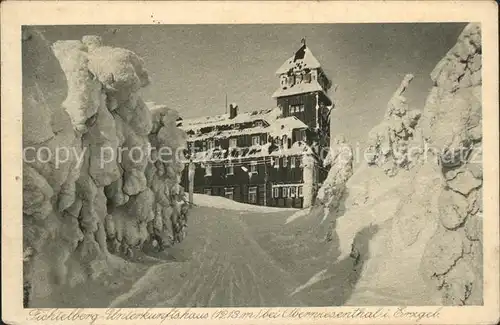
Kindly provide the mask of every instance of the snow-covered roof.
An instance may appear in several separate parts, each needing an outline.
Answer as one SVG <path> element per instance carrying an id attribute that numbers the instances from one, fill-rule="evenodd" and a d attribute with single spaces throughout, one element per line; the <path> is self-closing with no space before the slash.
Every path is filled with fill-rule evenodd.
<path id="1" fill-rule="evenodd" d="M 308 146 L 305 142 L 301 141 L 296 141 L 298 142 L 293 143 L 291 147 L 289 148 L 280 148 L 274 151 L 269 155 L 277 157 L 287 156 L 308 155 L 312 154 L 312 150 L 310 146 Z"/>
<path id="2" fill-rule="evenodd" d="M 234 136 L 244 135 L 261 134 L 266 133 L 273 137 L 280 137 L 284 135 L 287 135 L 291 137 L 292 131 L 296 129 L 305 129 L 309 127 L 299 119 L 293 116 L 282 118 L 267 118 L 266 121 L 269 125 L 265 125 L 238 129 L 238 128 L 227 130 L 214 130 L 214 131 L 201 134 L 196 134 L 189 136 L 189 141 L 196 141 L 209 139 L 228 138 Z"/>
<path id="3" fill-rule="evenodd" d="M 255 145 L 248 147 L 241 147 L 225 149 L 218 148 L 210 149 L 205 151 L 195 152 L 192 157 L 192 161 L 196 163 L 204 163 L 211 164 L 219 162 L 229 163 L 232 161 L 239 161 L 240 159 L 266 157 L 312 156 L 313 154 L 312 148 L 302 141 L 297 141 L 289 148 L 278 148 L 274 147 L 271 151 L 271 143 L 267 143 L 263 145 Z"/>
<path id="4" fill-rule="evenodd" d="M 236 117 L 231 120 L 229 114 L 223 114 L 219 115 L 198 117 L 196 118 L 184 119 L 180 128 L 186 131 L 191 130 L 195 131 L 195 130 L 207 127 L 219 126 L 243 123 L 251 122 L 261 120 L 267 121 L 268 122 L 276 119 L 281 113 L 280 108 L 269 109 L 259 110 L 251 112 L 246 112 L 238 113 Z"/>
<path id="5" fill-rule="evenodd" d="M 319 83 L 315 80 L 313 80 L 309 83 L 304 82 L 300 83 L 297 83 L 291 86 L 288 86 L 285 88 L 280 87 L 273 93 L 272 97 L 274 98 L 295 95 L 295 94 L 304 93 L 318 91 L 323 91 L 323 89 Z"/>
<path id="6" fill-rule="evenodd" d="M 306 129 L 308 126 L 298 118 L 294 116 L 288 116 L 290 117 L 280 118 L 275 120 L 269 127 L 265 128 L 265 132 L 269 133 L 273 137 L 279 137 L 290 134 L 294 129 Z"/>
<path id="7" fill-rule="evenodd" d="M 267 143 L 263 145 L 255 145 L 248 147 L 241 147 L 225 149 L 217 148 L 211 149 L 204 151 L 199 152 L 195 152 L 192 157 L 192 161 L 196 163 L 210 163 L 210 164 L 215 162 L 237 160 L 245 158 L 252 158 L 269 156 L 270 152 L 271 143 Z"/>
<path id="8" fill-rule="evenodd" d="M 228 138 L 232 136 L 245 135 L 259 134 L 267 132 L 266 127 L 260 126 L 248 128 L 240 129 L 235 129 L 220 131 L 214 131 L 197 135 L 196 134 L 189 137 L 189 141 L 195 141 L 209 139 Z"/>
<path id="9" fill-rule="evenodd" d="M 308 68 L 311 69 L 316 69 L 321 67 L 320 63 L 314 56 L 308 47 L 304 45 L 292 56 L 282 64 L 282 65 L 276 72 L 277 76 L 286 73 L 291 69 L 296 69 L 300 70 Z"/>

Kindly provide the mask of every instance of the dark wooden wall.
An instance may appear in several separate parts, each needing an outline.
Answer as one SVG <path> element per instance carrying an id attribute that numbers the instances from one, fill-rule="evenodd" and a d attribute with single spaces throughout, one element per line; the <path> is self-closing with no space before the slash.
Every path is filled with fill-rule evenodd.
<path id="1" fill-rule="evenodd" d="M 316 97 L 315 93 L 309 93 L 307 94 L 282 97 L 277 98 L 277 103 L 279 107 L 282 107 L 283 113 L 283 117 L 294 116 L 302 121 L 311 128 L 315 129 L 316 125 Z M 322 121 L 320 123 L 321 126 L 325 126 L 328 121 L 328 109 L 325 107 L 329 105 L 326 98 L 321 92 L 318 99 L 320 104 L 319 117 Z M 302 103 L 304 106 L 304 111 L 291 113 L 290 108 L 291 105 L 301 105 Z"/>
<path id="2" fill-rule="evenodd" d="M 196 164 L 194 182 L 194 189 L 195 193 L 204 193 L 205 188 L 210 188 L 213 196 L 225 196 L 224 188 L 229 187 L 234 188 L 234 200 L 239 202 L 250 203 L 248 194 L 249 187 L 256 186 L 258 199 L 256 204 L 260 205 L 264 205 L 264 193 L 267 193 L 266 198 L 266 205 L 271 206 L 294 207 L 302 207 L 302 198 L 272 199 L 272 184 L 299 184 L 303 182 L 303 168 L 301 167 L 300 158 L 296 156 L 296 166 L 292 168 L 290 162 L 290 157 L 288 157 L 287 167 L 283 167 L 283 157 L 278 158 L 280 164 L 280 168 L 275 168 L 269 159 L 267 159 L 265 165 L 262 159 L 258 161 L 257 169 L 258 173 L 249 174 L 252 160 L 248 159 L 241 162 L 234 161 L 234 171 L 233 175 L 227 175 L 225 166 L 220 163 L 216 165 L 212 165 L 212 171 L 211 176 L 206 176 L 204 167 L 200 164 Z M 188 188 L 188 168 L 186 167 L 183 172 L 181 183 L 185 188 Z M 246 173 L 241 167 L 242 165 L 248 169 Z"/>

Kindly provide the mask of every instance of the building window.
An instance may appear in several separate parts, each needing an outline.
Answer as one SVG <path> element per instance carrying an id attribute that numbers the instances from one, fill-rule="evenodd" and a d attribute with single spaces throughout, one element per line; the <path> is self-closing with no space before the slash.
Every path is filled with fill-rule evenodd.
<path id="1" fill-rule="evenodd" d="M 237 147 L 237 139 L 235 138 L 233 138 L 229 140 L 229 147 L 233 148 Z"/>
<path id="2" fill-rule="evenodd" d="M 250 172 L 253 174 L 257 174 L 258 172 L 257 168 L 257 164 L 256 162 L 252 162 L 250 166 Z"/>
<path id="3" fill-rule="evenodd" d="M 296 189 L 298 189 L 294 186 L 290 187 L 290 197 L 295 198 L 296 196 Z"/>
<path id="4" fill-rule="evenodd" d="M 234 196 L 233 195 L 234 192 L 233 188 L 225 188 L 225 197 L 229 199 L 233 200 Z"/>
<path id="5" fill-rule="evenodd" d="M 275 168 L 279 168 L 279 164 L 280 166 L 279 162 L 279 158 L 277 157 L 275 158 L 274 159 L 274 166 Z"/>
<path id="6" fill-rule="evenodd" d="M 254 204 L 257 203 L 257 187 L 250 187 L 249 190 L 248 196 L 249 200 L 249 204 L 250 203 Z"/>
<path id="7" fill-rule="evenodd" d="M 273 190 L 273 198 L 279 198 L 279 189 L 278 187 L 274 187 Z"/>
<path id="8" fill-rule="evenodd" d="M 290 166 L 291 168 L 295 168 L 296 166 L 296 159 L 295 157 L 291 157 L 290 160 Z"/>
<path id="9" fill-rule="evenodd" d="M 281 139 L 281 146 L 285 146 L 287 143 L 287 136 L 285 135 L 283 135 Z"/>
<path id="10" fill-rule="evenodd" d="M 298 186 L 298 197 L 303 197 L 303 186 Z"/>
<path id="11" fill-rule="evenodd" d="M 207 164 L 205 168 L 205 176 L 211 176 L 212 174 L 212 169 L 211 165 Z"/>
<path id="12" fill-rule="evenodd" d="M 208 150 L 215 148 L 215 141 L 213 140 L 208 140 Z"/>
<path id="13" fill-rule="evenodd" d="M 284 86 L 286 86 L 287 81 L 286 74 L 285 76 L 284 74 L 280 76 L 281 85 Z"/>
<path id="14" fill-rule="evenodd" d="M 290 113 L 303 112 L 304 110 L 304 105 L 302 104 L 298 104 L 296 105 L 290 105 Z"/>
<path id="15" fill-rule="evenodd" d="M 304 76 L 304 82 L 309 83 L 311 82 L 311 75 L 310 73 L 306 73 Z"/>
<path id="16" fill-rule="evenodd" d="M 288 163 L 287 158 L 287 157 L 283 157 L 283 167 L 287 167 L 287 161 Z"/>
<path id="17" fill-rule="evenodd" d="M 289 188 L 287 187 L 282 187 L 282 196 L 283 198 L 287 198 L 289 194 Z"/>
<path id="18" fill-rule="evenodd" d="M 258 136 L 253 136 L 252 139 L 252 145 L 260 145 L 260 137 Z"/>
<path id="19" fill-rule="evenodd" d="M 204 194 L 207 195 L 211 196 L 212 194 L 212 189 L 210 188 L 205 188 L 204 190 Z"/>
<path id="20" fill-rule="evenodd" d="M 234 175 L 234 166 L 232 165 L 227 165 L 226 168 L 226 174 L 229 175 Z"/>

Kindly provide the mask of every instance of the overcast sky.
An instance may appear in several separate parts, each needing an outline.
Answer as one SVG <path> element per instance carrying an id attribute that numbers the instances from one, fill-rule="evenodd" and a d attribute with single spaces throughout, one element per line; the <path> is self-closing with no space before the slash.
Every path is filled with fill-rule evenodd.
<path id="1" fill-rule="evenodd" d="M 411 73 L 415 75 L 407 94 L 411 107 L 422 108 L 431 84 L 429 75 L 435 65 L 455 43 L 465 23 L 452 24 L 344 24 L 252 25 L 159 25 L 115 26 L 64 26 L 42 27 L 45 37 L 51 42 L 62 39 L 79 39 L 84 35 L 92 34 L 101 35 L 105 44 L 130 49 L 143 58 L 153 83 L 142 91 L 143 98 L 178 110 L 183 117 L 189 117 L 225 113 L 225 93 L 229 101 L 238 103 L 241 111 L 247 111 L 275 107 L 275 101 L 270 97 L 280 84 L 274 72 L 300 47 L 300 39 L 306 37 L 307 44 L 334 84 L 338 85 L 337 93 L 330 95 L 337 105 L 331 119 L 334 133 L 342 133 L 353 143 L 364 142 L 368 132 L 383 116 L 388 101 L 406 73 Z"/>

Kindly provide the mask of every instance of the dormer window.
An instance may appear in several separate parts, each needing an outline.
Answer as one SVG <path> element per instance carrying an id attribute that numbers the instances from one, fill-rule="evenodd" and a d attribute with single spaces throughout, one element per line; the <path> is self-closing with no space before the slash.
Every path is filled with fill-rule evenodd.
<path id="1" fill-rule="evenodd" d="M 253 136 L 252 139 L 252 145 L 260 145 L 260 137 L 258 136 Z"/>
<path id="2" fill-rule="evenodd" d="M 287 143 L 287 136 L 285 135 L 283 135 L 281 141 L 282 146 L 285 146 Z"/>
<path id="3" fill-rule="evenodd" d="M 311 75 L 310 73 L 306 73 L 303 78 L 303 81 L 307 83 L 310 83 L 311 81 Z"/>
<path id="4" fill-rule="evenodd" d="M 282 76 L 281 74 L 280 80 L 281 86 L 284 87 L 287 85 L 287 78 L 285 74 L 283 74 Z"/>

